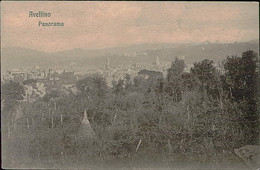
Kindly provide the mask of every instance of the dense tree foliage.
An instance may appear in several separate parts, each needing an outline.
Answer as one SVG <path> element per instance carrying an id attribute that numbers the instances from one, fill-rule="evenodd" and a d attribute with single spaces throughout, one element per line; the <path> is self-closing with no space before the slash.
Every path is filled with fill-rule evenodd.
<path id="1" fill-rule="evenodd" d="M 2 128 L 6 130 L 7 130 L 5 125 L 9 123 L 13 118 L 14 116 L 12 113 L 13 111 L 14 113 L 17 108 L 17 104 L 18 106 L 19 100 L 23 100 L 23 95 L 25 95 L 25 92 L 23 86 L 22 86 L 18 83 L 11 81 L 7 83 L 1 85 L 1 112 Z"/>
<path id="2" fill-rule="evenodd" d="M 210 59 L 195 63 L 189 72 L 185 72 L 185 64 L 183 60 L 175 59 L 168 71 L 167 77 L 163 78 L 161 73 L 147 70 L 140 71 L 138 76 L 134 77 L 127 75 L 112 83 L 113 87 L 108 86 L 105 78 L 99 75 L 90 75 L 78 81 L 76 85 L 78 92 L 74 94 L 64 94 L 60 91 L 54 91 L 45 95 L 45 97 L 33 103 L 26 103 L 20 104 L 20 109 L 23 114 L 17 117 L 14 121 L 22 127 L 13 130 L 14 140 L 8 145 L 14 153 L 19 151 L 17 143 L 24 146 L 26 156 L 44 164 L 54 161 L 64 164 L 68 162 L 72 163 L 96 161 L 97 162 L 116 159 L 133 160 L 146 160 L 154 161 L 161 159 L 171 162 L 176 162 L 180 161 L 205 163 L 209 162 L 214 163 L 227 161 L 228 153 L 232 153 L 235 148 L 258 141 L 258 134 L 257 123 L 259 119 L 256 104 L 257 100 L 256 96 L 257 80 L 256 60 L 257 54 L 252 51 L 246 51 L 241 57 L 235 56 L 228 57 L 224 62 L 224 69 L 221 73 Z M 85 109 L 92 127 L 96 135 L 94 139 L 85 138 L 79 131 Z M 5 86 L 5 99 L 9 97 L 9 90 L 16 100 L 22 92 L 21 88 L 13 84 L 16 88 Z M 20 91 L 13 93 L 14 89 Z M 14 129 L 14 124 L 9 125 Z"/>
<path id="3" fill-rule="evenodd" d="M 248 139 L 250 143 L 254 143 L 258 139 L 259 121 L 259 114 L 257 111 L 257 78 L 258 74 L 257 69 L 257 55 L 254 51 L 249 51 L 243 52 L 242 57 L 236 56 L 232 56 L 228 57 L 224 62 L 224 67 L 226 72 L 224 82 L 224 90 L 229 94 L 229 98 L 233 101 L 241 105 L 238 106 L 243 113 L 243 118 L 244 118 L 243 122 L 250 126 L 251 133 L 248 133 Z"/>
<path id="4" fill-rule="evenodd" d="M 18 83 L 11 81 L 7 83 L 2 85 L 1 88 L 1 99 L 8 110 L 16 104 L 17 104 L 18 100 L 22 100 L 25 93 L 23 87 Z"/>

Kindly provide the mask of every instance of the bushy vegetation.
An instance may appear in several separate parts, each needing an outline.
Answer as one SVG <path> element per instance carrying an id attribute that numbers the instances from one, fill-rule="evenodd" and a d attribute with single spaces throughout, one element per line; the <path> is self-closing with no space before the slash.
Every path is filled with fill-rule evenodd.
<path id="1" fill-rule="evenodd" d="M 175 59 L 165 79 L 157 72 L 145 70 L 132 79 L 128 74 L 125 78 L 114 82 L 112 88 L 108 87 L 105 78 L 99 75 L 92 75 L 77 82 L 76 86 L 78 90 L 77 94 L 63 94 L 55 92 L 51 92 L 41 99 L 33 103 L 23 103 L 11 105 L 5 102 L 12 101 L 18 97 L 14 91 L 22 92 L 21 88 L 14 84 L 6 85 L 2 88 L 4 103 L 3 115 L 12 115 L 2 121 L 8 122 L 6 127 L 14 129 L 10 135 L 9 131 L 3 134 L 7 137 L 5 148 L 7 159 L 20 157 L 24 159 L 18 163 L 24 163 L 26 158 L 30 158 L 42 166 L 51 165 L 58 162 L 64 165 L 69 164 L 83 162 L 89 165 L 101 161 L 124 160 L 138 161 L 143 160 L 155 161 L 161 159 L 171 162 L 194 162 L 201 163 L 224 161 L 226 153 L 232 153 L 234 149 L 247 144 L 256 144 L 259 139 L 259 114 L 257 110 L 257 54 L 252 51 L 243 52 L 242 57 L 232 56 L 223 61 L 223 70 L 218 70 L 210 59 L 195 63 L 189 73 L 184 72 L 185 64 L 183 60 Z M 87 110 L 88 117 L 95 134 L 92 139 L 79 132 L 84 110 Z M 19 148 L 23 148 L 23 156 L 16 154 Z M 24 113 L 19 117 L 15 116 L 19 112 Z"/>

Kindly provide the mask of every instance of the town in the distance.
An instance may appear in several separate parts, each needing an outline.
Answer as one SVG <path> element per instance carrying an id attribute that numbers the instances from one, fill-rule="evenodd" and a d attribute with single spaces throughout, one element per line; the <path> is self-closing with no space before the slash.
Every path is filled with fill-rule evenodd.
<path id="1" fill-rule="evenodd" d="M 109 86 L 112 86 L 112 81 L 117 81 L 124 78 L 127 74 L 133 77 L 138 75 L 147 76 L 143 73 L 139 71 L 144 70 L 151 70 L 161 72 L 165 75 L 171 64 L 161 63 L 158 55 L 156 59 L 149 64 L 134 64 L 127 67 L 118 66 L 113 67 L 110 65 L 110 61 L 109 57 L 105 58 L 104 64 L 103 68 L 98 68 L 95 70 L 91 69 L 84 73 L 80 70 L 76 63 L 71 62 L 68 69 L 60 70 L 62 69 L 53 68 L 43 69 L 36 65 L 25 69 L 16 69 L 16 68 L 6 71 L 6 73 L 1 76 L 1 81 L 6 82 L 11 80 L 25 86 L 26 91 L 26 95 L 23 100 L 32 102 L 45 95 L 47 91 L 50 91 L 54 89 L 61 89 L 68 93 L 72 92 L 76 94 L 76 89 L 75 85 L 78 80 L 81 79 L 90 74 L 99 74 L 105 77 Z M 189 72 L 188 67 L 186 67 L 185 71 Z M 182 58 L 184 61 L 184 56 Z"/>
<path id="2" fill-rule="evenodd" d="M 253 42 L 222 44 L 214 43 L 212 44 L 208 43 L 206 44 L 170 47 L 168 43 L 168 47 L 153 48 L 154 46 L 150 45 L 152 49 L 146 48 L 148 49 L 143 50 L 128 52 L 129 49 L 125 48 L 126 52 L 114 55 L 108 54 L 87 60 L 82 59 L 82 56 L 70 57 L 65 64 L 60 64 L 51 65 L 52 61 L 55 62 L 56 58 L 49 59 L 50 61 L 49 65 L 43 65 L 39 66 L 42 62 L 29 64 L 28 61 L 25 66 L 21 62 L 21 66 L 16 68 L 10 67 L 2 69 L 1 78 L 2 83 L 7 82 L 11 80 L 24 86 L 26 95 L 24 95 L 23 101 L 28 101 L 33 102 L 55 89 L 61 89 L 66 93 L 77 93 L 76 82 L 92 74 L 98 74 L 106 78 L 108 86 L 113 87 L 113 81 L 117 81 L 124 78 L 128 74 L 132 79 L 138 75 L 146 78 L 150 77 L 146 74 L 150 71 L 161 73 L 165 78 L 167 74 L 167 70 L 171 67 L 171 63 L 177 58 L 185 61 L 185 72 L 189 72 L 193 65 L 192 61 L 197 60 L 196 56 L 192 59 L 187 51 L 197 49 L 209 56 L 212 50 L 212 54 L 216 54 L 216 51 L 224 51 L 220 49 L 227 49 L 232 52 L 232 51 L 237 52 L 239 48 L 241 51 L 250 47 L 255 50 L 257 47 L 257 41 L 251 41 Z M 12 63 L 12 52 L 10 55 L 9 49 L 3 49 L 2 52 L 7 55 L 2 57 L 2 66 L 8 66 L 8 64 Z M 214 66 L 220 71 L 222 71 L 221 64 L 215 61 Z M 227 56 L 220 56 L 219 61 Z M 185 53 L 179 53 L 182 49 Z M 190 58 L 184 57 L 188 54 Z M 85 66 L 81 63 L 86 63 Z M 121 49 L 117 51 L 123 51 Z"/>

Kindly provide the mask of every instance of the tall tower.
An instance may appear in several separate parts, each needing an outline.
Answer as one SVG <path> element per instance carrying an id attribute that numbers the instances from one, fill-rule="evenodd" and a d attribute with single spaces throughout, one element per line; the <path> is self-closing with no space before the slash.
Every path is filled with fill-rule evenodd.
<path id="1" fill-rule="evenodd" d="M 158 66 L 160 65 L 160 61 L 158 55 L 156 58 L 156 63 L 155 61 L 157 67 Z"/>
<path id="2" fill-rule="evenodd" d="M 109 57 L 107 57 L 105 69 L 109 69 L 110 67 L 110 62 Z"/>
<path id="3" fill-rule="evenodd" d="M 50 78 L 53 74 L 53 72 L 52 68 L 49 68 L 49 74 L 48 74 Z"/>

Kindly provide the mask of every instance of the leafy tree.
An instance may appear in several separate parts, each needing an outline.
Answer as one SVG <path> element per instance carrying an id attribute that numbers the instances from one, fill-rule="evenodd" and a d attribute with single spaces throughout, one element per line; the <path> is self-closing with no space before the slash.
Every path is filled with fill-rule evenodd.
<path id="1" fill-rule="evenodd" d="M 241 57 L 237 56 L 228 56 L 226 60 L 224 60 L 225 77 L 223 77 L 223 82 L 225 90 L 229 93 L 230 98 L 231 98 L 237 101 L 241 101 L 243 98 L 243 88 L 242 88 L 244 84 L 243 80 L 243 76 L 239 75 L 243 72 L 243 66 L 242 62 Z"/>
<path id="2" fill-rule="evenodd" d="M 18 83 L 11 81 L 9 81 L 1 86 L 1 102 L 3 102 L 4 106 L 4 110 L 8 111 L 14 107 L 18 102 L 18 100 L 22 100 L 23 99 L 23 95 L 25 95 L 25 92 L 23 86 L 22 86 Z"/>
<path id="3" fill-rule="evenodd" d="M 146 70 L 142 70 L 138 72 L 138 75 L 149 76 L 147 77 L 154 78 L 162 78 L 163 76 L 161 72 L 148 70 L 144 69 Z"/>
<path id="4" fill-rule="evenodd" d="M 201 86 L 203 90 L 206 89 L 208 94 L 218 97 L 218 90 L 219 78 L 218 78 L 219 76 L 216 68 L 213 64 L 213 61 L 211 60 L 206 59 L 200 62 L 195 62 L 193 67 L 192 67 L 190 71 L 192 75 L 198 78 L 201 83 Z"/>
<path id="5" fill-rule="evenodd" d="M 144 93 L 146 90 L 145 85 L 147 80 L 142 76 L 138 75 L 139 76 L 134 77 L 134 87 L 135 91 Z"/>
<path id="6" fill-rule="evenodd" d="M 193 90 L 199 86 L 200 84 L 200 82 L 198 78 L 194 76 L 190 73 L 184 73 L 181 75 L 182 85 L 182 91 L 189 91 Z"/>
<path id="7" fill-rule="evenodd" d="M 167 82 L 165 83 L 164 90 L 171 96 L 173 96 L 173 100 L 176 101 L 180 101 L 181 99 L 182 92 L 181 88 L 182 84 L 182 80 L 181 76 L 184 71 L 185 65 L 184 60 L 179 60 L 177 57 L 173 63 L 172 61 L 172 64 L 170 68 L 168 70 L 167 78 Z"/>
<path id="8" fill-rule="evenodd" d="M 174 63 L 173 61 L 171 66 L 169 70 L 168 68 L 167 80 L 169 81 L 173 80 L 177 77 L 182 73 L 183 73 L 185 66 L 186 68 L 184 61 L 185 60 L 180 60 L 177 58 L 176 57 Z"/>
<path id="9" fill-rule="evenodd" d="M 115 87 L 114 92 L 114 93 L 118 95 L 119 94 L 123 94 L 124 92 L 124 86 L 125 84 L 123 79 L 119 79 Z"/>
<path id="10" fill-rule="evenodd" d="M 83 94 L 91 97 L 92 96 L 98 96 L 96 97 L 101 98 L 105 96 L 107 91 L 108 91 L 108 87 L 104 77 L 103 77 L 99 75 L 91 75 L 93 76 L 89 76 L 84 79 L 78 81 L 76 85 L 77 89 L 81 91 Z"/>
<path id="11" fill-rule="evenodd" d="M 131 80 L 131 76 L 128 74 L 126 74 L 125 77 L 125 89 L 127 90 L 131 90 L 132 84 Z"/>
<path id="12" fill-rule="evenodd" d="M 256 104 L 257 98 L 256 93 L 257 95 L 257 77 L 258 73 L 256 69 L 257 69 L 257 53 L 253 52 L 255 51 L 250 50 L 242 53 L 242 58 L 241 58 L 243 66 L 244 66 L 243 72 L 241 76 L 243 76 L 245 84 L 244 83 L 245 92 L 244 94 L 247 101 L 250 106 L 248 109 L 250 110 L 248 111 L 253 113 L 257 111 Z M 254 120 L 257 117 L 253 117 Z"/>
<path id="13" fill-rule="evenodd" d="M 63 95 L 61 90 L 59 89 L 52 89 L 52 90 L 48 92 L 44 95 L 42 100 L 48 103 L 49 102 L 54 99 L 59 97 Z"/>
<path id="14" fill-rule="evenodd" d="M 224 83 L 224 89 L 229 95 L 232 101 L 240 103 L 240 108 L 244 113 L 243 115 L 245 119 L 245 126 L 250 125 L 252 131 L 247 134 L 254 134 L 252 138 L 247 138 L 252 142 L 257 140 L 259 134 L 258 129 L 259 119 L 259 115 L 257 111 L 257 74 L 258 76 L 257 69 L 257 55 L 254 51 L 250 50 L 242 53 L 242 57 L 236 56 L 232 56 L 228 57 L 224 62 L 225 75 L 223 85 Z"/>
<path id="15" fill-rule="evenodd" d="M 29 80 L 25 80 L 23 83 L 24 85 L 36 83 L 38 81 L 34 79 L 27 79 Z"/>

